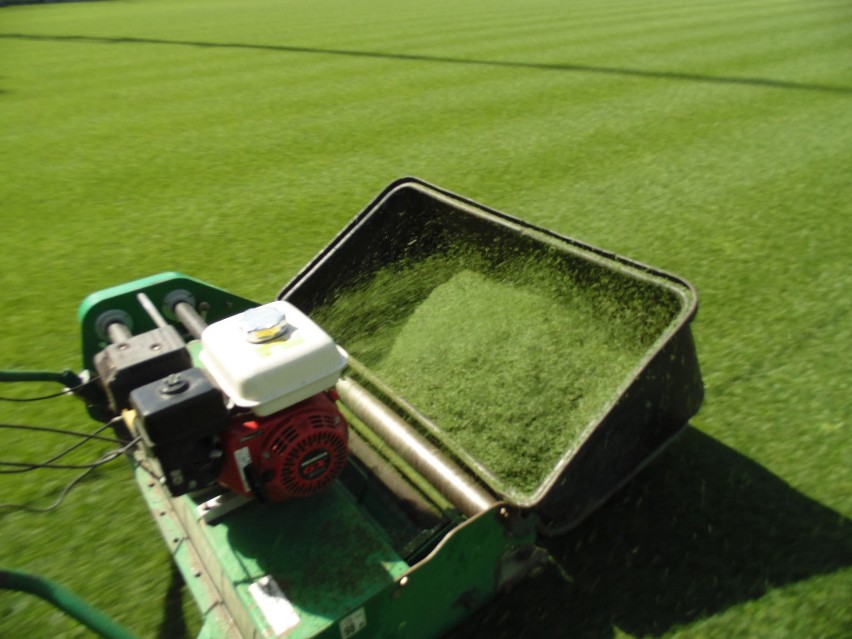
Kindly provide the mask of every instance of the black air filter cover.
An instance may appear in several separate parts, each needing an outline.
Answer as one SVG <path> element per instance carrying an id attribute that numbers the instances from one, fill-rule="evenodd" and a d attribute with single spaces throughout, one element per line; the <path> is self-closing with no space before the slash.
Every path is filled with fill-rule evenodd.
<path id="1" fill-rule="evenodd" d="M 147 444 L 159 444 L 181 440 L 195 440 L 220 433 L 228 425 L 228 413 L 223 395 L 199 368 L 190 368 L 145 385 L 130 393 L 130 404 L 137 412 L 137 419 Z"/>

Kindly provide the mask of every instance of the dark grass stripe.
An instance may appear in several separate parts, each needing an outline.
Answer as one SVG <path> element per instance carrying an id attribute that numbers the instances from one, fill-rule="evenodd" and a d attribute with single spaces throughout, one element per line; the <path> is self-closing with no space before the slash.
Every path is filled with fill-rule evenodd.
<path id="1" fill-rule="evenodd" d="M 660 71 L 589 65 L 470 59 L 450 57 L 368 51 L 329 49 L 280 45 L 262 45 L 228 42 L 217 42 L 166 40 L 128 37 L 110 38 L 77 35 L 51 36 L 5 33 L 0 38 L 39 41 L 45 40 L 102 44 L 161 45 L 222 49 L 275 51 L 289 53 L 333 55 L 360 58 L 469 65 L 599 74 L 658 79 L 728 84 L 736 84 L 770 88 L 793 89 L 830 92 L 842 94 L 852 94 L 852 87 L 779 80 L 767 78 L 706 75 L 673 71 Z"/>

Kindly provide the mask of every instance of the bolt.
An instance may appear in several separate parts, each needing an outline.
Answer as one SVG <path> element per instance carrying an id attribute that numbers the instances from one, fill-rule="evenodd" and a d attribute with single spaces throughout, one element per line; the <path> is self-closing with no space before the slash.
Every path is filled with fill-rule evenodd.
<path id="1" fill-rule="evenodd" d="M 408 576 L 403 576 L 398 583 L 398 587 L 391 594 L 391 598 L 397 599 L 401 597 L 402 595 L 403 588 L 407 585 L 409 580 Z"/>
<path id="2" fill-rule="evenodd" d="M 184 379 L 179 373 L 173 373 L 163 380 L 163 382 L 160 388 L 160 393 L 164 395 L 175 395 L 184 392 L 189 386 L 189 382 Z"/>

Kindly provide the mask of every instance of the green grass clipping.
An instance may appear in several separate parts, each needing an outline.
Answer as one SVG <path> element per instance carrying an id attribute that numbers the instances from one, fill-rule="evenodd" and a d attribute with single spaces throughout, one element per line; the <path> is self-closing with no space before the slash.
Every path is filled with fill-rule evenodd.
<path id="1" fill-rule="evenodd" d="M 565 268 L 562 260 L 516 254 L 488 260 L 476 249 L 461 247 L 448 253 L 388 266 L 314 312 L 314 316 L 356 357 L 372 369 L 385 383 L 441 428 L 442 444 L 463 457 L 473 457 L 485 470 L 489 483 L 504 491 L 529 495 L 541 485 L 563 457 L 570 454 L 618 396 L 652 343 L 677 312 L 674 304 L 654 288 L 597 267 L 592 275 L 577 267 Z"/>

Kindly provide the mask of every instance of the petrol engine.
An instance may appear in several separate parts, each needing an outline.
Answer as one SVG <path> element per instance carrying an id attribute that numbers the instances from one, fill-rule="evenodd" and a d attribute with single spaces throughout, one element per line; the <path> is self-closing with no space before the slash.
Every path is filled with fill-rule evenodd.
<path id="1" fill-rule="evenodd" d="M 129 416 L 130 426 L 143 441 L 146 467 L 160 478 L 174 497 L 218 483 L 236 492 L 262 501 L 274 502 L 311 495 L 328 486 L 342 472 L 347 460 L 348 426 L 337 406 L 333 388 L 347 362 L 347 354 L 316 324 L 289 302 L 277 301 L 207 325 L 188 301 L 179 301 L 173 310 L 197 339 L 188 345 L 147 299 L 140 299 L 158 328 L 133 336 L 116 316 L 105 329 L 112 342 L 94 358 L 112 412 Z"/>

